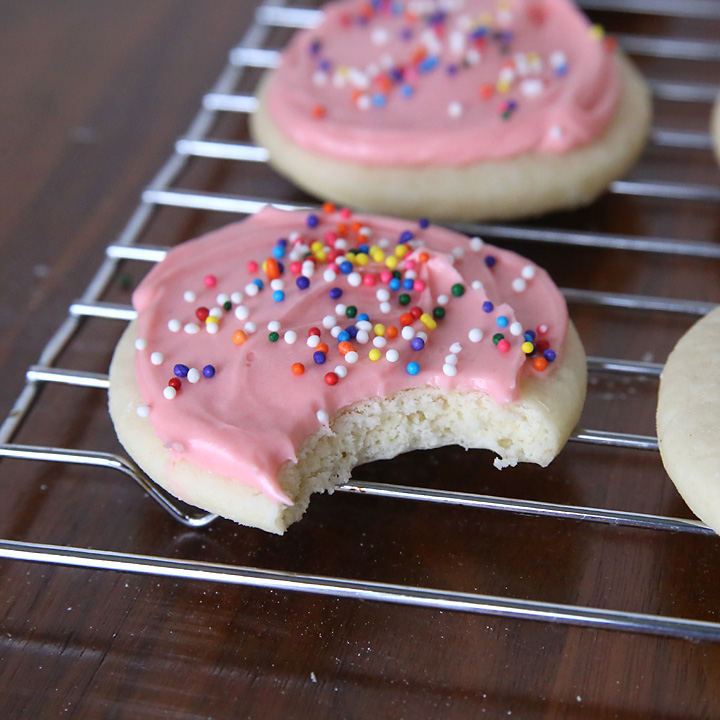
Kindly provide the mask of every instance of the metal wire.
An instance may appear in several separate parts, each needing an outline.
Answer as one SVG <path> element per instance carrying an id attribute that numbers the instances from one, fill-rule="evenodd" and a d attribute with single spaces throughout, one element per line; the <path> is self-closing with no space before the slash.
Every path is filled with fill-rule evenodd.
<path id="1" fill-rule="evenodd" d="M 269 202 L 288 209 L 300 206 L 262 198 L 207 192 L 173 185 L 191 157 L 202 157 L 234 162 L 266 163 L 267 151 L 252 144 L 222 141 L 208 137 L 219 112 L 252 113 L 257 106 L 253 96 L 234 92 L 247 68 L 273 68 L 278 62 L 278 50 L 264 46 L 273 27 L 300 28 L 317 24 L 319 11 L 284 6 L 283 2 L 267 2 L 257 10 L 256 19 L 210 92 L 203 99 L 201 108 L 186 134 L 176 142 L 175 151 L 148 186 L 137 209 L 119 239 L 107 248 L 106 259 L 82 296 L 70 306 L 67 320 L 50 340 L 37 363 L 26 371 L 27 382 L 11 412 L 0 427 L 0 457 L 107 468 L 131 477 L 179 522 L 195 528 L 213 522 L 215 515 L 188 508 L 156 486 L 130 459 L 99 451 L 14 444 L 11 440 L 44 386 L 51 383 L 108 390 L 108 375 L 55 367 L 59 354 L 72 340 L 81 323 L 96 317 L 130 322 L 136 315 L 130 306 L 100 300 L 121 260 L 156 262 L 163 260 L 168 248 L 140 243 L 148 222 L 158 207 L 166 206 L 243 214 L 255 213 Z M 0 540 L 0 558 L 227 583 L 495 615 L 700 640 L 720 641 L 720 624 L 602 609 L 344 579 L 76 548 Z M 373 497 L 422 502 L 651 530 L 714 535 L 701 521 L 612 510 L 388 484 L 350 482 L 337 491 Z M 696 240 L 626 236 L 572 230 L 488 224 L 461 224 L 456 229 L 483 237 L 715 259 L 720 258 L 720 245 Z M 567 302 L 638 311 L 682 313 L 697 317 L 713 308 L 712 303 L 565 288 Z M 720 5 L 704 0 L 595 0 L 584 0 L 583 7 L 594 10 L 675 15 L 710 20 L 720 19 Z M 711 62 L 720 60 L 720 42 L 620 35 L 623 48 L 637 54 Z M 695 202 L 720 203 L 720 188 L 713 186 L 637 181 L 614 182 L 611 193 Z M 572 435 L 571 442 L 639 451 L 657 451 L 657 438 L 579 428 Z M 715 96 L 714 86 L 653 79 L 649 82 L 656 98 L 676 102 L 711 102 Z M 662 364 L 593 356 L 588 362 L 590 372 L 658 378 Z M 709 135 L 670 128 L 655 128 L 650 141 L 660 147 L 707 152 L 710 146 Z"/>

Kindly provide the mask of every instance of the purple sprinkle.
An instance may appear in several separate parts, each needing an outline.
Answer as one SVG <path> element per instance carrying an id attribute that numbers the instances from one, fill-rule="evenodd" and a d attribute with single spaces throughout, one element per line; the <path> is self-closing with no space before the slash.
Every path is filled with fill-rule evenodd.
<path id="1" fill-rule="evenodd" d="M 209 364 L 203 368 L 202 372 L 204 377 L 208 378 L 212 378 L 215 374 L 216 371 L 214 366 Z"/>
<path id="2" fill-rule="evenodd" d="M 189 369 L 187 365 L 181 364 L 176 364 L 173 370 L 174 374 L 179 378 L 183 378 L 187 376 Z"/>

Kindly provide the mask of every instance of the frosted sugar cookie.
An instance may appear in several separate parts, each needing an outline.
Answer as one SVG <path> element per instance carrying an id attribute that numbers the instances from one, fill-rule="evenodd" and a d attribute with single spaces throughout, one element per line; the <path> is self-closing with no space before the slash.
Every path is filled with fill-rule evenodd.
<path id="1" fill-rule="evenodd" d="M 282 55 L 280 66 L 267 75 L 258 91 L 258 107 L 250 121 L 255 140 L 269 150 L 270 164 L 301 187 L 319 197 L 376 212 L 441 220 L 507 219 L 581 206 L 592 201 L 635 162 L 644 144 L 652 111 L 646 84 L 624 55 L 567 0 L 413 0 L 386 2 L 345 1 L 327 4 L 319 27 L 296 33 Z"/>
<path id="2" fill-rule="evenodd" d="M 120 441 L 148 474 L 177 497 L 240 522 L 280 534 L 304 513 L 311 494 L 346 482 L 356 465 L 411 450 L 451 444 L 494 450 L 498 467 L 525 461 L 547 465 L 562 448 L 578 418 L 585 396 L 586 366 L 584 353 L 562 296 L 545 271 L 516 254 L 436 226 L 335 210 L 329 205 L 320 213 L 270 209 L 172 249 L 137 287 L 132 299 L 138 314 L 121 339 L 111 365 L 109 407 Z"/>
<path id="3" fill-rule="evenodd" d="M 660 452 L 666 470 L 691 510 L 716 532 L 720 532 L 720 307 L 701 319 L 680 339 L 668 358 L 661 377 L 657 411 L 657 430 Z"/>

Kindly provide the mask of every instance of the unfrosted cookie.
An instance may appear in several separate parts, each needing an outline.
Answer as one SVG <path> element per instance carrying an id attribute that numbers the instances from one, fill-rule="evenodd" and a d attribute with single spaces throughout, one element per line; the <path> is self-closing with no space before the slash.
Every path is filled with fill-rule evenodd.
<path id="1" fill-rule="evenodd" d="M 635 162 L 644 145 L 652 110 L 646 84 L 629 60 L 567 0 L 460 0 L 414 1 L 372 4 L 358 0 L 327 4 L 320 27 L 297 33 L 283 53 L 280 66 L 266 76 L 258 91 L 258 107 L 250 121 L 255 140 L 269 150 L 270 164 L 301 187 L 320 197 L 376 212 L 444 220 L 508 219 L 581 206 L 592 201 Z"/>
<path id="2" fill-rule="evenodd" d="M 714 310 L 693 325 L 679 341 L 668 358 L 661 377 L 657 411 L 657 430 L 660 452 L 666 470 L 686 502 L 696 515 L 717 532 L 720 532 L 720 308 Z"/>
<path id="3" fill-rule="evenodd" d="M 280 211 L 273 208 L 175 248 L 149 273 L 132 296 L 138 315 L 121 338 L 110 369 L 110 410 L 120 441 L 148 474 L 177 497 L 239 522 L 280 534 L 304 513 L 312 492 L 327 490 L 347 481 L 356 465 L 411 450 L 453 444 L 494 450 L 499 468 L 522 460 L 547 465 L 565 444 L 585 400 L 586 358 L 561 294 L 543 269 L 515 254 L 422 221 L 418 223 L 349 213 L 326 206 L 322 213 Z"/>

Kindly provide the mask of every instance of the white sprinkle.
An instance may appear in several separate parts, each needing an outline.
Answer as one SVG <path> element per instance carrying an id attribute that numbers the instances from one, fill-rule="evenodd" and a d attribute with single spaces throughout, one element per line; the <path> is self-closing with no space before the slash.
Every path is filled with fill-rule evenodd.
<path id="1" fill-rule="evenodd" d="M 464 249 L 461 247 L 457 247 L 452 250 L 453 256 L 457 259 L 462 259 L 464 256 Z"/>
<path id="2" fill-rule="evenodd" d="M 443 373 L 447 376 L 452 377 L 457 374 L 457 369 L 455 365 L 447 363 L 443 365 Z"/>
<path id="3" fill-rule="evenodd" d="M 527 287 L 526 281 L 522 278 L 516 278 L 512 281 L 511 286 L 515 292 L 520 293 L 525 291 Z"/>
<path id="4" fill-rule="evenodd" d="M 139 417 L 143 418 L 147 418 L 150 414 L 150 410 L 149 406 L 145 405 L 141 405 L 136 408 L 136 412 Z"/>
<path id="5" fill-rule="evenodd" d="M 552 68 L 557 69 L 567 64 L 567 58 L 564 52 L 559 50 L 555 50 L 557 51 L 552 52 L 549 59 L 550 64 Z"/>
<path id="6" fill-rule="evenodd" d="M 342 331 L 342 327 L 339 325 L 335 325 L 330 331 L 332 337 L 337 338 Z"/>
<path id="7" fill-rule="evenodd" d="M 297 334 L 294 330 L 289 330 L 284 333 L 283 338 L 286 344 L 290 345 L 294 344 L 297 340 Z"/>
<path id="8" fill-rule="evenodd" d="M 458 358 L 456 354 L 455 353 L 451 353 L 445 357 L 445 363 L 447 364 L 456 365 L 458 360 Z"/>
<path id="9" fill-rule="evenodd" d="M 449 36 L 449 44 L 451 52 L 457 55 L 461 54 L 465 51 L 466 45 L 466 35 L 464 32 L 457 30 L 453 30 Z"/>
<path id="10" fill-rule="evenodd" d="M 312 335 L 308 337 L 307 342 L 307 346 L 311 348 L 315 348 L 319 345 L 321 341 L 319 335 Z"/>
<path id="11" fill-rule="evenodd" d="M 166 399 L 171 400 L 175 398 L 177 394 L 177 392 L 175 388 L 171 386 L 166 386 L 163 390 L 163 394 Z"/>
<path id="12" fill-rule="evenodd" d="M 560 140 L 564 135 L 564 131 L 562 127 L 558 125 L 554 125 L 550 127 L 549 132 L 551 139 Z"/>
<path id="13" fill-rule="evenodd" d="M 472 48 L 468 50 L 465 56 L 465 59 L 469 65 L 475 65 L 479 63 L 481 59 L 481 53 L 476 48 Z"/>
<path id="14" fill-rule="evenodd" d="M 317 411 L 316 416 L 318 420 L 321 424 L 327 424 L 329 421 L 329 416 L 326 410 L 322 409 L 321 409 Z"/>
<path id="15" fill-rule="evenodd" d="M 407 279 L 411 279 L 413 280 L 417 278 L 417 272 L 413 270 L 407 270 L 405 273 L 404 278 Z"/>
<path id="16" fill-rule="evenodd" d="M 388 361 L 392 363 L 397 362 L 399 358 L 399 354 L 397 350 L 395 349 L 390 349 L 386 352 L 385 356 Z"/>
<path id="17" fill-rule="evenodd" d="M 216 298 L 216 302 L 219 306 L 223 306 L 226 302 L 230 301 L 230 296 L 224 293 L 220 293 Z"/>
<path id="18" fill-rule="evenodd" d="M 463 107 L 461 103 L 457 101 L 452 101 L 448 106 L 447 111 L 449 116 L 453 118 L 459 118 L 463 113 Z"/>
<path id="19" fill-rule="evenodd" d="M 457 354 L 461 352 L 462 351 L 462 347 L 460 343 L 456 342 L 451 345 L 449 349 L 451 353 Z"/>
<path id="20" fill-rule="evenodd" d="M 249 316 L 249 310 L 246 306 L 242 305 L 238 305 L 235 310 L 235 314 L 236 318 L 242 321 L 246 320 Z"/>
<path id="21" fill-rule="evenodd" d="M 245 293 L 248 297 L 252 297 L 256 296 L 259 292 L 258 286 L 254 283 L 248 283 L 245 287 Z"/>
<path id="22" fill-rule="evenodd" d="M 481 290 L 484 288 L 482 281 L 478 280 L 474 280 L 471 284 L 471 288 L 476 291 Z"/>
<path id="23" fill-rule="evenodd" d="M 427 335 L 424 331 L 420 331 L 416 333 L 416 337 L 417 337 L 421 339 L 426 343 L 428 339 Z"/>
<path id="24" fill-rule="evenodd" d="M 345 304 L 339 303 L 335 306 L 335 312 L 337 315 L 344 316 L 346 313 L 347 307 Z"/>
<path id="25" fill-rule="evenodd" d="M 208 334 L 216 334 L 219 330 L 219 325 L 216 323 L 207 323 L 206 326 L 206 330 Z"/>
<path id="26" fill-rule="evenodd" d="M 447 304 L 449 300 L 449 296 L 444 294 L 442 294 L 437 297 L 437 303 L 442 306 Z"/>
<path id="27" fill-rule="evenodd" d="M 305 260 L 301 267 L 301 274 L 309 279 L 314 274 L 315 268 L 315 263 L 311 261 Z"/>
<path id="28" fill-rule="evenodd" d="M 249 321 L 244 325 L 244 330 L 249 334 L 255 333 L 257 329 L 257 327 L 255 323 L 251 321 Z"/>
<path id="29" fill-rule="evenodd" d="M 370 97 L 366 94 L 362 94 L 357 98 L 356 103 L 358 109 L 363 110 L 369 110 L 371 103 Z"/>
<path id="30" fill-rule="evenodd" d="M 522 94 L 529 98 L 534 98 L 541 94 L 544 88 L 542 80 L 535 78 L 526 78 L 520 84 L 520 90 Z"/>
<path id="31" fill-rule="evenodd" d="M 522 277 L 527 280 L 530 280 L 534 278 L 536 273 L 536 267 L 531 265 L 527 265 L 523 267 L 521 273 Z"/>
<path id="32" fill-rule="evenodd" d="M 347 249 L 347 240 L 344 238 L 337 238 L 335 242 L 335 249 L 341 251 Z"/>
<path id="33" fill-rule="evenodd" d="M 387 43 L 389 39 L 389 33 L 387 29 L 381 27 L 377 27 L 373 29 L 370 39 L 372 43 L 376 45 L 383 45 Z"/>
<path id="34" fill-rule="evenodd" d="M 358 353 L 355 351 L 351 351 L 347 353 L 346 353 L 344 357 L 346 362 L 350 364 L 354 364 L 358 361 L 359 357 Z"/>
<path id="35" fill-rule="evenodd" d="M 196 293 L 190 290 L 186 290 L 183 294 L 183 298 L 185 301 L 190 303 L 195 302 L 196 298 Z"/>
<path id="36" fill-rule="evenodd" d="M 163 353 L 156 351 L 151 354 L 150 360 L 152 364 L 158 366 L 162 364 L 164 360 L 164 356 Z"/>
<path id="37" fill-rule="evenodd" d="M 350 286 L 355 287 L 359 287 L 362 283 L 362 276 L 357 272 L 351 272 L 347 277 L 347 281 Z"/>
<path id="38" fill-rule="evenodd" d="M 348 371 L 346 366 L 342 365 L 339 365 L 334 368 L 334 371 L 338 377 L 342 379 L 343 378 L 347 376 Z"/>
<path id="39" fill-rule="evenodd" d="M 538 334 L 543 335 L 545 335 L 548 331 L 548 326 L 545 324 L 542 324 L 538 325 L 537 330 Z"/>
<path id="40" fill-rule="evenodd" d="M 380 311 L 384 314 L 388 314 L 391 312 L 392 308 L 391 304 L 388 302 L 382 302 L 379 307 Z"/>
<path id="41" fill-rule="evenodd" d="M 137 338 L 135 342 L 135 348 L 140 351 L 145 349 L 147 345 L 146 339 L 142 338 Z"/>
<path id="42" fill-rule="evenodd" d="M 213 307 L 208 313 L 209 317 L 214 317 L 218 319 L 222 318 L 223 316 L 223 311 L 221 308 L 217 307 Z"/>
<path id="43" fill-rule="evenodd" d="M 378 247 L 382 249 L 386 249 L 391 244 L 389 239 L 387 238 L 381 238 L 377 243 Z"/>
<path id="44" fill-rule="evenodd" d="M 415 335 L 415 331 L 411 326 L 407 325 L 402 328 L 401 333 L 402 338 L 406 340 L 411 340 Z"/>
<path id="45" fill-rule="evenodd" d="M 369 343 L 369 333 L 365 330 L 358 330 L 355 340 L 359 343 L 363 345 Z"/>
<path id="46" fill-rule="evenodd" d="M 476 236 L 471 239 L 469 244 L 472 251 L 479 252 L 483 247 L 485 243 L 481 238 Z"/>
<path id="47" fill-rule="evenodd" d="M 328 80 L 328 75 L 324 72 L 319 70 L 312 74 L 312 81 L 314 85 L 318 86 L 322 86 L 326 85 Z"/>
<path id="48" fill-rule="evenodd" d="M 187 380 L 192 384 L 196 384 L 200 379 L 201 375 L 200 371 L 196 368 L 190 368 L 187 375 Z"/>
<path id="49" fill-rule="evenodd" d="M 271 281 L 270 285 L 272 290 L 276 291 L 277 290 L 283 290 L 284 288 L 284 280 L 283 280 L 279 278 L 276 278 Z"/>
<path id="50" fill-rule="evenodd" d="M 368 332 L 372 330 L 372 327 L 373 329 L 372 323 L 367 320 L 361 320 L 356 323 L 356 326 L 358 330 L 363 330 Z"/>
<path id="51" fill-rule="evenodd" d="M 276 320 L 273 320 L 268 323 L 267 327 L 268 331 L 273 332 L 277 332 L 280 330 L 281 326 L 280 322 Z"/>
<path id="52" fill-rule="evenodd" d="M 469 331 L 468 336 L 469 340 L 474 343 L 480 342 L 484 338 L 484 334 L 482 330 L 478 328 L 474 328 Z"/>
<path id="53" fill-rule="evenodd" d="M 331 268 L 327 268 L 323 273 L 323 277 L 324 281 L 329 283 L 334 281 L 337 276 L 336 272 Z"/>
<path id="54" fill-rule="evenodd" d="M 380 336 L 375 336 L 372 342 L 374 346 L 378 348 L 382 348 L 386 346 L 387 342 L 387 341 L 384 337 Z"/>
<path id="55" fill-rule="evenodd" d="M 243 299 L 243 294 L 238 291 L 236 291 L 231 294 L 230 298 L 232 303 L 237 305 L 237 304 L 241 303 Z"/>
<path id="56" fill-rule="evenodd" d="M 498 75 L 498 81 L 501 83 L 512 83 L 516 76 L 515 70 L 511 67 L 502 67 Z"/>
<path id="57" fill-rule="evenodd" d="M 169 331 L 175 333 L 179 332 L 182 328 L 181 322 L 177 319 L 171 319 L 168 323 L 168 327 Z"/>
<path id="58" fill-rule="evenodd" d="M 518 336 L 522 334 L 523 330 L 522 326 L 520 322 L 515 321 L 510 325 L 509 329 L 511 334 L 515 336 Z"/>
<path id="59" fill-rule="evenodd" d="M 335 316 L 331 315 L 327 315 L 322 319 L 322 324 L 325 329 L 330 329 L 337 325 L 337 320 Z"/>
<path id="60" fill-rule="evenodd" d="M 200 328 L 197 324 L 193 323 L 187 323 L 183 328 L 185 333 L 192 335 L 199 333 Z"/>

